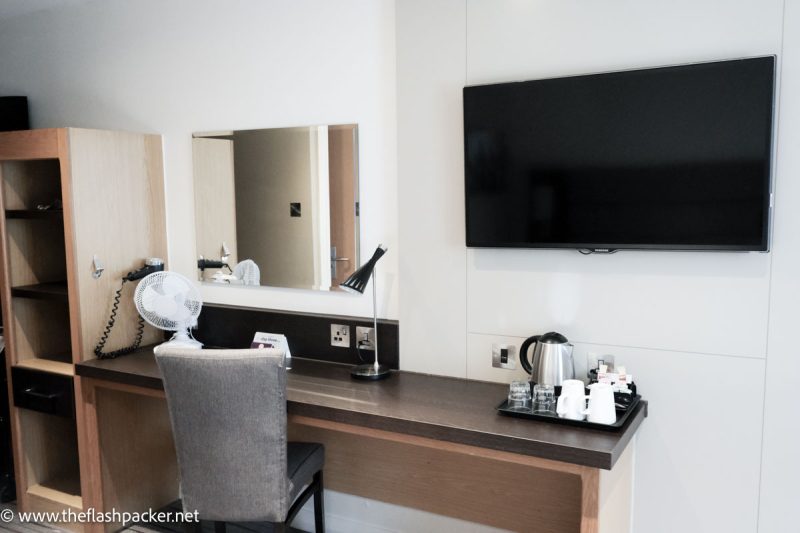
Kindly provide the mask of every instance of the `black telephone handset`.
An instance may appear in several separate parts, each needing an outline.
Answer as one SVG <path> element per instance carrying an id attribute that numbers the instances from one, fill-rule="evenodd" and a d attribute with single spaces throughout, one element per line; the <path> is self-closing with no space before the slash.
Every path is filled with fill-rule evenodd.
<path id="1" fill-rule="evenodd" d="M 94 354 L 100 359 L 108 359 L 131 353 L 139 348 L 142 338 L 144 330 L 144 320 L 140 315 L 137 325 L 137 334 L 133 345 L 110 352 L 102 352 L 104 348 L 115 322 L 120 302 L 122 291 L 126 282 L 130 282 L 139 280 L 152 273 L 164 270 L 164 263 L 162 259 L 158 258 L 147 258 L 143 267 L 137 270 L 130 272 L 123 276 L 120 287 L 116 292 L 109 319 L 100 340 L 94 350 Z"/>
<path id="2" fill-rule="evenodd" d="M 125 276 L 123 277 L 123 281 L 135 281 L 143 278 L 152 273 L 164 270 L 164 262 L 159 258 L 149 258 L 145 260 L 145 266 L 135 271 L 130 272 Z"/>

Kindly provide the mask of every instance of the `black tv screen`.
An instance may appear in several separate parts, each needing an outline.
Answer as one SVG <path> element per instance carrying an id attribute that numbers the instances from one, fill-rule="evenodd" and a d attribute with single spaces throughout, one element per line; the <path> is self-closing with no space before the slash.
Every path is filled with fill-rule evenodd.
<path id="1" fill-rule="evenodd" d="M 623 249 L 667 249 L 767 251 L 769 244 L 770 196 L 775 56 L 529 81 L 464 87 L 466 238 L 469 247 L 572 248 L 600 251 Z"/>

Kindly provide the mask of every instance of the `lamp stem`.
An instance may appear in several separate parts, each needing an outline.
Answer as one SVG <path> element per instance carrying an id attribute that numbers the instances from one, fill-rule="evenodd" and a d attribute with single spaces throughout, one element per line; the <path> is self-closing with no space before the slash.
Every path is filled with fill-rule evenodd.
<path id="1" fill-rule="evenodd" d="M 376 293 L 377 295 L 376 285 L 377 281 L 376 276 L 376 269 L 373 269 L 372 275 L 373 289 L 373 307 L 374 329 L 374 340 L 375 358 L 374 367 L 377 372 L 379 367 L 378 350 L 378 339 L 377 316 L 377 300 Z"/>

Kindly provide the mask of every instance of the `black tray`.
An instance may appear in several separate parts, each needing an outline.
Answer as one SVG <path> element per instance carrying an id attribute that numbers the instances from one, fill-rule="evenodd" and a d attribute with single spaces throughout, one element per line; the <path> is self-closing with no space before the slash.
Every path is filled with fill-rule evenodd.
<path id="1" fill-rule="evenodd" d="M 623 427 L 641 399 L 641 395 L 633 395 L 628 406 L 623 409 L 617 408 L 617 421 L 613 424 L 605 424 L 561 418 L 556 414 L 535 413 L 531 410 L 527 410 L 511 409 L 507 408 L 508 401 L 506 398 L 497 408 L 498 412 L 502 415 L 535 420 L 580 427 L 610 431 L 616 431 Z"/>

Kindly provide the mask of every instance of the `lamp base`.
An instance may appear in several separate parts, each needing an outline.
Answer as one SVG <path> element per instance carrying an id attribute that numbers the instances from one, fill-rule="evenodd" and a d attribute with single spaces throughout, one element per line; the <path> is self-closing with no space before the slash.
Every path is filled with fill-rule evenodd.
<path id="1" fill-rule="evenodd" d="M 376 370 L 375 364 L 363 364 L 351 367 L 350 373 L 352 378 L 360 380 L 378 380 L 387 378 L 391 375 L 391 371 L 389 367 L 385 365 L 379 365 Z"/>

